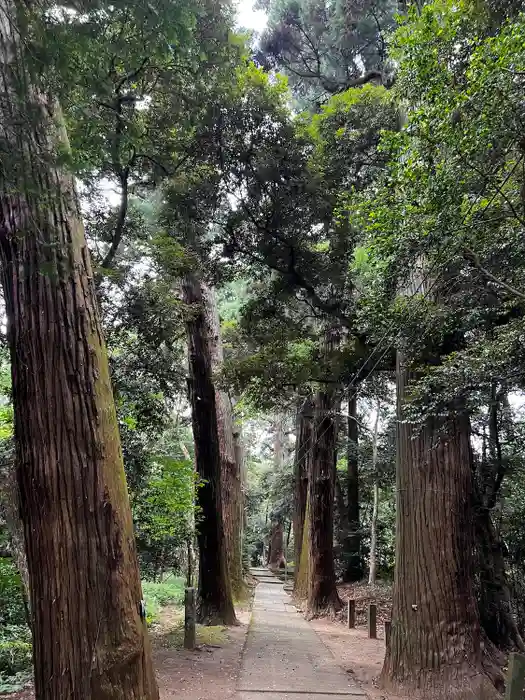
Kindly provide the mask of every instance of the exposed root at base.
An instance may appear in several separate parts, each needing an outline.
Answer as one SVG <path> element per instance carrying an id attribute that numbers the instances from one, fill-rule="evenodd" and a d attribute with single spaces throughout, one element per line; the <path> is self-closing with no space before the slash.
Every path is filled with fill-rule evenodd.
<path id="1" fill-rule="evenodd" d="M 380 684 L 381 688 L 396 695 L 406 696 L 420 700 L 501 700 L 502 696 L 489 677 L 481 672 L 461 679 L 445 680 L 440 674 L 436 674 L 433 682 L 428 682 L 422 687 L 417 687 L 413 684 L 387 680 L 382 675 Z"/>

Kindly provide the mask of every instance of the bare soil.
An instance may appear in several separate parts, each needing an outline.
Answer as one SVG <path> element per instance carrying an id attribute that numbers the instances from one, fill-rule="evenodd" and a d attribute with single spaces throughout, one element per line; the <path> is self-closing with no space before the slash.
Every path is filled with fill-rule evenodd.
<path id="1" fill-rule="evenodd" d="M 310 622 L 323 642 L 330 650 L 337 661 L 352 678 L 359 683 L 371 700 L 410 700 L 405 696 L 392 695 L 379 688 L 378 680 L 382 667 L 385 653 L 384 622 L 390 619 L 391 614 L 392 594 L 391 586 L 382 583 L 375 586 L 359 583 L 357 584 L 345 584 L 338 586 L 339 595 L 344 604 L 343 610 L 334 618 L 318 618 Z M 368 639 L 367 610 L 370 603 L 377 604 L 377 631 L 378 639 Z M 350 598 L 356 600 L 356 629 L 347 629 L 347 602 Z"/>
<path id="2" fill-rule="evenodd" d="M 154 655 L 161 700 L 181 699 L 188 700 L 227 700 L 235 695 L 241 664 L 241 658 L 249 623 L 250 611 L 246 608 L 236 611 L 240 625 L 235 627 L 213 627 L 197 629 L 197 648 L 194 652 L 185 651 L 181 646 L 183 633 L 179 619 L 178 610 L 172 625 L 169 621 L 169 609 L 166 609 L 163 619 L 164 631 L 156 630 L 152 637 L 154 646 Z"/>
<path id="3" fill-rule="evenodd" d="M 239 626 L 233 627 L 197 627 L 197 649 L 193 652 L 182 649 L 183 635 L 183 614 L 180 609 L 168 607 L 162 611 L 159 623 L 150 630 L 161 700 L 211 700 L 229 700 L 235 694 L 241 663 L 241 658 L 249 623 L 251 603 L 236 608 Z M 34 700 L 34 692 L 29 689 L 19 692 L 0 696 L 1 700 Z"/>

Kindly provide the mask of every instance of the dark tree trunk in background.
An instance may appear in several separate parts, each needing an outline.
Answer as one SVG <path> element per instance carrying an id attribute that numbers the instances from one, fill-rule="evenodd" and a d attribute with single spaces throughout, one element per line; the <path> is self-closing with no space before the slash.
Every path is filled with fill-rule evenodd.
<path id="1" fill-rule="evenodd" d="M 500 435 L 500 412 L 506 397 L 504 390 L 499 391 L 493 386 L 488 418 L 488 443 L 485 435 L 485 448 L 482 452 L 482 458 L 477 475 L 477 486 L 475 494 L 475 522 L 476 530 L 478 586 L 478 601 L 482 626 L 488 637 L 497 647 L 505 651 L 516 649 L 525 652 L 525 645 L 517 626 L 513 611 L 513 602 L 508 582 L 502 541 L 493 523 L 492 512 L 497 503 L 500 490 L 507 468 L 506 462 L 503 457 Z"/>
<path id="2" fill-rule="evenodd" d="M 294 498 L 294 510 L 293 525 L 295 553 L 294 551 L 295 574 L 296 580 L 299 571 L 303 538 L 303 531 L 306 514 L 306 510 L 308 490 L 308 481 L 309 461 L 311 457 L 313 430 L 313 413 L 314 409 L 312 400 L 309 396 L 303 401 L 298 413 L 296 446 L 294 463 L 295 467 L 294 480 L 295 485 Z"/>
<path id="3" fill-rule="evenodd" d="M 141 585 L 114 401 L 96 301 L 91 264 L 72 176 L 58 164 L 69 147 L 59 106 L 36 88 L 24 63 L 23 48 L 17 43 L 27 30 L 16 25 L 24 6 L 0 0 L 0 74 L 0 131 L 9 160 L 0 169 L 0 244 L 12 371 L 18 500 L 23 523 L 31 593 L 35 690 L 37 700 L 155 700 L 158 696 L 145 620 L 141 618 Z"/>
<path id="4" fill-rule="evenodd" d="M 233 410 L 229 395 L 215 386 L 215 378 L 222 368 L 223 360 L 223 353 L 219 314 L 214 290 L 201 283 L 204 305 L 204 311 L 215 393 L 217 425 L 221 466 L 221 489 L 224 530 L 229 579 L 233 597 L 241 597 L 243 592 L 243 578 L 241 542 L 242 524 L 242 492 L 240 455 L 236 453 L 236 448 L 234 439 Z"/>
<path id="5" fill-rule="evenodd" d="M 475 505 L 475 518 L 477 551 L 478 555 L 476 568 L 479 576 L 479 588 L 478 603 L 482 626 L 489 639 L 501 650 L 508 651 L 515 649 L 525 652 L 525 645 L 519 631 L 513 612 L 513 604 L 507 577 L 501 539 L 495 529 L 490 510 L 479 499 Z"/>
<path id="6" fill-rule="evenodd" d="M 268 564 L 273 569 L 285 567 L 284 538 L 284 524 L 282 514 L 276 513 L 272 518 L 272 523 L 269 548 Z M 285 419 L 283 415 L 277 417 L 274 427 L 273 457 L 275 475 L 281 473 L 286 459 L 286 451 Z"/>
<path id="7" fill-rule="evenodd" d="M 361 546 L 359 500 L 358 448 L 359 430 L 357 420 L 357 399 L 355 395 L 355 388 L 352 388 L 349 396 L 348 419 L 347 475 L 347 502 L 348 532 L 344 539 L 343 544 L 344 565 L 343 578 L 344 582 L 352 582 L 360 580 L 363 575 L 363 565 L 361 553 Z"/>
<path id="8" fill-rule="evenodd" d="M 284 545 L 284 529 L 282 521 L 277 521 L 272 523 L 270 539 L 268 564 L 271 569 L 284 568 L 285 564 Z"/>
<path id="9" fill-rule="evenodd" d="M 491 681 L 500 682 L 501 677 L 496 667 L 489 668 L 489 659 L 484 646 L 479 616 L 474 593 L 474 548 L 472 459 L 468 419 L 450 414 L 447 422 L 427 422 L 422 428 L 403 421 L 403 416 L 408 377 L 402 359 L 398 356 L 397 376 L 398 418 L 396 567 L 394 586 L 392 632 L 382 673 L 383 686 L 392 690 L 417 690 L 426 698 L 486 699 L 500 697 Z"/>
<path id="10" fill-rule="evenodd" d="M 235 460 L 237 467 L 239 477 L 238 512 L 239 531 L 238 536 L 238 541 L 242 588 L 242 593 L 245 593 L 244 575 L 246 572 L 247 566 L 244 560 L 244 535 L 246 527 L 245 493 L 246 475 L 246 462 L 241 425 L 233 421 L 233 437 Z"/>
<path id="11" fill-rule="evenodd" d="M 318 391 L 315 400 L 314 435 L 313 451 L 309 479 L 309 557 L 308 614 L 313 616 L 326 611 L 335 611 L 341 608 L 341 602 L 337 593 L 333 549 L 333 525 L 335 461 L 337 434 L 337 419 L 334 413 L 334 398 L 329 392 Z"/>
<path id="12" fill-rule="evenodd" d="M 199 553 L 198 619 L 202 624 L 235 624 L 236 620 L 228 574 L 228 565 L 224 530 L 221 485 L 221 459 L 217 419 L 216 396 L 212 373 L 212 362 L 209 344 L 209 331 L 205 315 L 205 302 L 200 281 L 195 275 L 188 275 L 183 282 L 183 299 L 188 308 L 187 321 L 189 360 L 189 387 L 197 471 L 202 482 L 197 489 L 197 502 L 200 512 L 197 534 Z"/>
<path id="13" fill-rule="evenodd" d="M 379 506 L 379 488 L 377 472 L 378 448 L 378 433 L 381 402 L 377 402 L 372 439 L 372 471 L 374 476 L 373 493 L 373 508 L 370 529 L 369 575 L 368 580 L 369 585 L 375 584 L 377 573 L 377 542 L 378 528 Z"/>

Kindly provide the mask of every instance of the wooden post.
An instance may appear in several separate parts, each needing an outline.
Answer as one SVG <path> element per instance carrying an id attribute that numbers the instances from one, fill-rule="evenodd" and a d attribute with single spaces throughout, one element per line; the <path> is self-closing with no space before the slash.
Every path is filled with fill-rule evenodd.
<path id="1" fill-rule="evenodd" d="M 185 588 L 185 614 L 184 637 L 184 649 L 194 650 L 196 643 L 196 630 L 195 626 L 196 616 L 195 589 L 193 588 Z"/>
<path id="2" fill-rule="evenodd" d="M 352 600 L 348 600 L 347 615 L 347 621 L 349 629 L 354 629 L 356 625 L 355 606 L 355 600 L 351 599 Z"/>
<path id="3" fill-rule="evenodd" d="M 377 619 L 377 608 L 376 604 L 370 604 L 368 614 L 368 634 L 369 638 L 373 639 L 377 639 L 377 627 L 376 623 Z"/>
<path id="4" fill-rule="evenodd" d="M 507 678 L 505 700 L 523 700 L 525 684 L 525 655 L 518 653 L 511 653 L 509 657 L 509 664 Z"/>
<path id="5" fill-rule="evenodd" d="M 391 631 L 392 621 L 388 620 L 384 622 L 385 628 L 385 645 L 387 650 L 390 644 Z"/>

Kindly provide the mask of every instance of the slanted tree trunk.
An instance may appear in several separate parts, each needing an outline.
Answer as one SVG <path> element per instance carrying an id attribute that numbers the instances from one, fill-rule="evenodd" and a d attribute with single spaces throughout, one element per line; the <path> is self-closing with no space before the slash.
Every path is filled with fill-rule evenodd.
<path id="1" fill-rule="evenodd" d="M 339 610 L 342 605 L 337 592 L 334 564 L 333 547 L 334 480 L 337 431 L 337 421 L 334 412 L 334 397 L 329 391 L 318 391 L 315 400 L 314 437 L 309 484 L 309 561 L 308 612 L 311 617 L 327 611 L 332 612 Z M 327 355 L 332 348 L 335 340 L 333 333 L 327 333 Z"/>
<path id="2" fill-rule="evenodd" d="M 313 430 L 313 404 L 310 396 L 303 401 L 298 413 L 295 459 L 294 463 L 295 467 L 294 512 L 293 520 L 294 542 L 295 551 L 294 556 L 295 570 L 294 574 L 296 582 L 299 572 L 302 550 L 304 522 L 305 522 L 308 491 L 308 481 L 309 461 L 311 457 Z"/>
<path id="3" fill-rule="evenodd" d="M 221 485 L 221 458 L 217 418 L 216 396 L 212 372 L 212 355 L 209 345 L 210 335 L 205 313 L 205 300 L 200 282 L 194 274 L 188 274 L 183 281 L 183 299 L 188 308 L 187 325 L 189 357 L 189 388 L 197 472 L 201 481 L 197 490 L 197 504 L 200 511 L 197 533 L 199 552 L 199 577 L 197 610 L 199 622 L 210 625 L 217 624 L 235 624 L 236 620 L 228 574 L 228 563 L 224 530 Z"/>
<path id="4" fill-rule="evenodd" d="M 451 412 L 446 420 L 429 420 L 421 427 L 405 422 L 404 413 L 407 392 L 408 376 L 402 357 L 398 354 L 397 367 L 398 423 L 396 565 L 393 601 L 393 620 L 390 644 L 387 650 L 382 676 L 383 686 L 390 690 L 419 691 L 423 698 L 487 699 L 500 697 L 492 682 L 501 682 L 500 670 L 493 667 L 488 671 L 489 660 L 485 653 L 479 616 L 474 594 L 473 552 L 474 548 L 472 461 L 468 419 Z"/>
<path id="5" fill-rule="evenodd" d="M 18 498 L 24 530 L 31 593 L 35 690 L 37 700 L 152 700 L 158 697 L 145 620 L 141 616 L 142 593 L 114 401 L 96 301 L 91 264 L 72 176 L 59 163 L 69 148 L 61 113 L 56 103 L 39 91 L 24 63 L 23 47 L 17 43 L 27 30 L 17 25 L 23 5 L 0 0 L 0 68 L 2 79 L 0 102 L 0 129 L 10 164 L 1 168 L 0 205 L 0 247 L 12 369 Z"/>
<path id="6" fill-rule="evenodd" d="M 357 420 L 357 398 L 355 394 L 355 388 L 352 388 L 349 396 L 348 417 L 347 477 L 347 510 L 348 532 L 343 541 L 343 552 L 344 560 L 343 581 L 348 582 L 354 582 L 360 580 L 363 575 L 363 566 L 361 554 L 361 545 L 359 503 L 358 443 L 359 431 Z"/>
<path id="7" fill-rule="evenodd" d="M 377 572 L 377 531 L 378 521 L 379 499 L 379 486 L 376 471 L 377 467 L 378 445 L 378 431 L 380 411 L 380 400 L 377 403 L 372 440 L 372 470 L 374 474 L 373 495 L 373 508 L 370 531 L 371 539 L 369 559 L 369 585 L 375 584 Z"/>
<path id="8" fill-rule="evenodd" d="M 233 420 L 233 409 L 229 395 L 215 386 L 216 376 L 221 370 L 223 362 L 223 351 L 218 308 L 214 290 L 201 283 L 203 296 L 205 317 L 215 392 L 217 426 L 221 464 L 221 484 L 223 519 L 229 579 L 233 596 L 237 598 L 242 596 L 244 585 L 243 576 L 241 543 L 242 521 L 242 491 L 240 454 L 236 454 Z"/>

